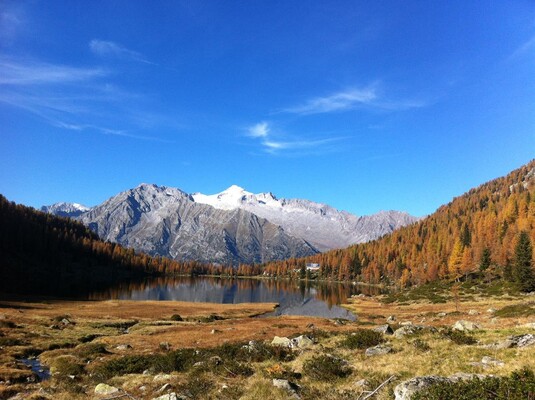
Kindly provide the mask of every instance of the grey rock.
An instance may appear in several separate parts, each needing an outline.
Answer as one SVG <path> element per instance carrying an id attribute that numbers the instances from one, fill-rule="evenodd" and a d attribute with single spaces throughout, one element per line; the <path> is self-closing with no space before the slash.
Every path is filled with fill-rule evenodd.
<path id="1" fill-rule="evenodd" d="M 282 379 L 276 379 L 274 378 L 272 384 L 273 382 L 273 386 L 280 389 L 284 389 L 290 391 L 294 390 L 293 389 L 288 380 Z"/>
<path id="2" fill-rule="evenodd" d="M 522 326 L 526 328 L 535 329 L 535 322 L 529 322 L 531 323 L 527 323 L 523 325 Z"/>
<path id="3" fill-rule="evenodd" d="M 410 400 L 412 395 L 428 387 L 437 383 L 446 382 L 448 379 L 444 377 L 436 376 L 420 376 L 401 383 L 396 386 L 394 390 L 395 400 Z"/>
<path id="4" fill-rule="evenodd" d="M 447 316 L 447 313 L 445 312 L 439 312 L 437 315 L 437 317 L 443 318 Z"/>
<path id="5" fill-rule="evenodd" d="M 400 322 L 401 327 L 402 326 L 406 326 L 413 325 L 412 321 L 402 321 L 404 322 Z"/>
<path id="6" fill-rule="evenodd" d="M 168 374 L 161 373 L 154 376 L 153 381 L 156 382 L 169 381 L 172 377 L 172 375 Z"/>
<path id="7" fill-rule="evenodd" d="M 523 335 L 517 335 L 509 337 L 503 341 L 490 346 L 494 348 L 499 349 L 513 348 L 518 347 L 518 348 L 527 347 L 531 346 L 535 344 L 535 334 L 525 334 Z"/>
<path id="8" fill-rule="evenodd" d="M 123 192 L 82 214 L 77 218 L 102 238 L 152 255 L 160 255 L 182 260 L 194 260 L 202 262 L 215 262 L 223 265 L 245 263 L 249 264 L 310 255 L 317 253 L 316 249 L 304 240 L 290 235 L 279 226 L 242 209 L 226 210 L 217 209 L 209 205 L 196 203 L 191 196 L 177 189 L 143 184 L 136 188 Z"/>
<path id="9" fill-rule="evenodd" d="M 313 340 L 308 337 L 309 336 L 302 335 L 295 338 L 291 339 L 291 347 L 300 348 L 307 348 L 313 346 L 314 344 Z"/>
<path id="10" fill-rule="evenodd" d="M 116 349 L 120 351 L 125 351 L 133 348 L 132 347 L 130 344 L 121 344 L 117 346 L 116 345 Z"/>
<path id="11" fill-rule="evenodd" d="M 370 387 L 370 384 L 368 380 L 364 379 L 360 379 L 359 381 L 355 382 L 354 386 L 364 389 L 366 389 Z"/>
<path id="12" fill-rule="evenodd" d="M 169 383 L 167 383 L 163 385 L 158 391 L 159 393 L 160 391 L 160 393 L 168 390 L 172 388 L 171 384 Z"/>
<path id="13" fill-rule="evenodd" d="M 453 330 L 464 331 L 472 331 L 480 329 L 479 325 L 473 322 L 465 320 L 458 320 L 452 327 Z"/>
<path id="14" fill-rule="evenodd" d="M 154 400 L 181 400 L 186 398 L 183 396 L 178 396 L 176 393 L 172 392 L 173 393 L 165 394 L 164 395 L 151 399 Z"/>
<path id="15" fill-rule="evenodd" d="M 418 325 L 405 325 L 407 326 L 403 326 L 395 331 L 394 332 L 394 337 L 398 338 L 399 339 L 404 337 L 407 336 L 413 335 L 423 330 L 423 327 Z"/>
<path id="16" fill-rule="evenodd" d="M 391 335 L 395 332 L 389 324 L 383 324 L 385 325 L 380 325 L 373 328 L 372 329 L 373 331 L 381 333 L 387 335 Z"/>
<path id="17" fill-rule="evenodd" d="M 505 364 L 503 361 L 499 360 L 496 359 L 489 356 L 484 356 L 481 361 L 482 364 L 493 366 L 504 366 Z"/>
<path id="18" fill-rule="evenodd" d="M 379 345 L 366 349 L 365 354 L 368 357 L 379 355 L 383 355 L 392 352 L 392 347 L 383 344 L 379 344 Z"/>
<path id="19" fill-rule="evenodd" d="M 290 339 L 286 337 L 283 337 L 275 336 L 271 343 L 272 346 L 291 347 L 292 344 Z"/>
<path id="20" fill-rule="evenodd" d="M 108 395 L 117 394 L 120 390 L 117 388 L 104 383 L 100 383 L 94 388 L 94 393 L 99 396 L 104 396 Z"/>
<path id="21" fill-rule="evenodd" d="M 487 313 L 492 314 L 493 314 L 497 311 L 496 309 L 491 307 L 492 308 L 487 309 Z"/>
<path id="22" fill-rule="evenodd" d="M 392 315 L 390 315 L 386 320 L 387 323 L 392 323 L 396 321 L 396 316 Z"/>
<path id="23" fill-rule="evenodd" d="M 468 315 L 472 316 L 477 315 L 479 315 L 479 312 L 476 310 L 472 309 L 468 311 Z"/>

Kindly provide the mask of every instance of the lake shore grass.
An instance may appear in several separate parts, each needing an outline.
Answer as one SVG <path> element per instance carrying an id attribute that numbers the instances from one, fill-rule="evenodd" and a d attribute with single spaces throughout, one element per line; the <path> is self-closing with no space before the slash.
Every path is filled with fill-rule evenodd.
<path id="1" fill-rule="evenodd" d="M 355 296 L 344 307 L 358 315 L 358 321 L 352 322 L 300 316 L 253 317 L 272 311 L 276 304 L 218 304 L 163 301 L 0 301 L 0 399 L 66 399 L 107 398 L 94 394 L 97 384 L 106 383 L 135 399 L 153 399 L 172 392 L 191 398 L 208 399 L 291 399 L 295 394 L 290 390 L 273 388 L 272 378 L 288 379 L 302 398 L 342 399 L 356 398 L 365 391 L 373 390 L 388 379 L 394 377 L 376 393 L 374 399 L 391 399 L 394 385 L 414 376 L 436 374 L 447 376 L 458 372 L 506 375 L 523 367 L 535 369 L 535 347 L 500 349 L 485 347 L 513 335 L 535 333 L 527 324 L 535 321 L 532 311 L 535 295 L 519 297 L 502 296 L 475 298 L 468 296 L 457 302 L 434 303 L 424 300 L 383 302 L 381 297 Z M 393 328 L 409 323 L 428 327 L 417 335 L 398 338 L 384 334 L 384 342 L 393 349 L 387 354 L 367 358 L 363 349 L 347 347 L 349 334 L 384 324 L 389 316 Z M 292 351 L 293 357 L 282 357 L 269 345 L 275 336 L 294 337 L 302 334 L 310 336 L 315 342 L 312 346 Z M 482 328 L 469 334 L 477 343 L 470 345 L 456 344 L 441 331 L 462 319 L 476 322 Z M 32 372 L 17 360 L 38 355 L 41 363 L 51 369 L 51 379 L 37 383 Z M 270 357 L 243 358 L 241 347 L 252 341 L 261 344 Z M 484 355 L 504 361 L 504 366 L 478 364 Z M 342 361 L 320 368 L 330 358 Z"/>

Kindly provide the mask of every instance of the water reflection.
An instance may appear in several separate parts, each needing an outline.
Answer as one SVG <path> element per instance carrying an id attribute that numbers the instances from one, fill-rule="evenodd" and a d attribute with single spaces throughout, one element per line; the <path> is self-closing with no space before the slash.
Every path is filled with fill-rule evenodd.
<path id="1" fill-rule="evenodd" d="M 202 277 L 161 277 L 138 282 L 123 283 L 103 291 L 93 292 L 87 297 L 91 300 L 106 300 L 110 299 L 133 300 L 167 300 L 197 302 L 205 302 L 231 304 L 252 302 L 265 303 L 278 303 L 279 306 L 272 315 L 302 315 L 354 319 L 353 315 L 338 305 L 346 302 L 348 297 L 355 294 L 364 293 L 370 295 L 379 294 L 378 289 L 347 284 L 334 283 L 298 282 L 261 279 L 226 279 Z"/>

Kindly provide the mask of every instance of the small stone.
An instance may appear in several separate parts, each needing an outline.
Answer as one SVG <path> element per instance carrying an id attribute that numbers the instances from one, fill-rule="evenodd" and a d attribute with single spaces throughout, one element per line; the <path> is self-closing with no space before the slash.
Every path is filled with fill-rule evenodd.
<path id="1" fill-rule="evenodd" d="M 288 380 L 282 379 L 278 379 L 274 378 L 272 384 L 273 382 L 273 386 L 280 389 L 284 389 L 289 391 L 293 391 L 293 390 Z"/>
<path id="2" fill-rule="evenodd" d="M 126 351 L 127 350 L 132 349 L 132 346 L 128 344 L 122 344 L 117 346 L 116 345 L 116 350 L 122 351 Z"/>
<path id="3" fill-rule="evenodd" d="M 414 324 L 410 321 L 404 321 L 399 324 L 402 326 L 407 326 L 412 325 Z"/>
<path id="4" fill-rule="evenodd" d="M 204 361 L 200 361 L 193 364 L 194 369 L 195 368 L 198 368 L 204 366 L 205 364 L 205 362 Z"/>
<path id="5" fill-rule="evenodd" d="M 439 312 L 437 315 L 437 317 L 443 318 L 447 316 L 447 313 L 445 312 Z"/>
<path id="6" fill-rule="evenodd" d="M 214 365 L 219 365 L 223 363 L 223 360 L 218 356 L 213 356 L 208 360 Z"/>
<path id="7" fill-rule="evenodd" d="M 523 325 L 523 327 L 533 329 L 535 329 L 535 322 L 530 322 L 532 323 L 527 323 Z"/>
<path id="8" fill-rule="evenodd" d="M 493 314 L 497 311 L 496 309 L 491 307 L 492 308 L 490 308 L 486 310 L 488 312 L 486 313 Z"/>
<path id="9" fill-rule="evenodd" d="M 473 322 L 465 320 L 458 320 L 452 327 L 453 330 L 464 331 L 472 331 L 480 329 L 479 325 Z"/>
<path id="10" fill-rule="evenodd" d="M 313 340 L 308 337 L 309 336 L 301 335 L 291 340 L 291 347 L 302 348 L 307 348 L 313 346 L 314 344 Z"/>
<path id="11" fill-rule="evenodd" d="M 384 324 L 386 325 L 380 325 L 373 328 L 372 329 L 373 331 L 381 333 L 387 335 L 392 335 L 394 332 L 392 328 L 389 324 Z"/>
<path id="12" fill-rule="evenodd" d="M 65 325 L 70 325 L 71 323 L 71 321 L 66 318 L 63 318 L 61 321 L 62 324 Z"/>
<path id="13" fill-rule="evenodd" d="M 210 333 L 212 334 L 221 333 L 221 331 L 216 329 L 212 329 Z"/>
<path id="14" fill-rule="evenodd" d="M 392 323 L 396 321 L 396 317 L 394 315 L 392 315 L 390 316 L 386 319 L 387 324 L 388 323 Z"/>
<path id="15" fill-rule="evenodd" d="M 392 347 L 386 345 L 380 344 L 379 345 L 366 349 L 365 354 L 368 357 L 372 356 L 388 354 L 388 353 L 392 352 Z"/>
<path id="16" fill-rule="evenodd" d="M 359 381 L 355 382 L 355 386 L 364 389 L 369 388 L 370 384 L 368 380 L 364 379 L 360 379 Z"/>
<path id="17" fill-rule="evenodd" d="M 481 361 L 482 364 L 497 366 L 504 366 L 505 364 L 503 361 L 495 359 L 489 356 L 484 356 Z"/>
<path id="18" fill-rule="evenodd" d="M 449 381 L 446 377 L 434 376 L 419 376 L 403 382 L 397 385 L 394 390 L 395 400 L 410 400 L 412 395 L 428 387 L 437 383 Z"/>
<path id="19" fill-rule="evenodd" d="M 472 309 L 468 311 L 468 315 L 474 316 L 475 315 L 479 315 L 479 312 L 476 310 Z"/>
<path id="20" fill-rule="evenodd" d="M 115 387 L 108 385 L 104 383 L 100 383 L 95 387 L 94 392 L 97 395 L 108 395 L 117 394 L 119 391 L 119 389 Z"/>
<path id="21" fill-rule="evenodd" d="M 168 381 L 173 377 L 169 374 L 165 374 L 161 373 L 154 376 L 153 381 L 156 382 Z"/>
<path id="22" fill-rule="evenodd" d="M 171 347 L 170 343 L 168 342 L 162 342 L 159 344 L 159 348 L 162 350 L 169 351 Z"/>
<path id="23" fill-rule="evenodd" d="M 151 399 L 154 400 L 178 400 L 182 398 L 183 397 L 178 397 L 176 393 L 172 392 L 172 393 L 167 394 Z"/>

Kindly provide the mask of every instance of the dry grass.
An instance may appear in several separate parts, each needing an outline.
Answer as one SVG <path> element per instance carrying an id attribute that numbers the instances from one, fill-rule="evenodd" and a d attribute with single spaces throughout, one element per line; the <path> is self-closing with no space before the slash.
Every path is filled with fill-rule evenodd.
<path id="1" fill-rule="evenodd" d="M 533 332 L 520 326 L 533 320 L 533 316 L 519 316 L 494 319 L 488 308 L 500 309 L 520 303 L 518 299 L 500 298 L 461 302 L 458 312 L 454 303 L 435 304 L 421 303 L 407 304 L 384 304 L 373 298 L 352 299 L 346 307 L 359 315 L 359 322 L 338 326 L 332 321 L 320 318 L 289 316 L 262 318 L 250 317 L 273 310 L 273 304 L 247 304 L 229 305 L 198 303 L 114 301 L 92 302 L 0 302 L 0 336 L 18 341 L 24 345 L 7 346 L 0 350 L 0 381 L 11 381 L 0 385 L 0 400 L 22 392 L 21 398 L 30 398 L 40 392 L 43 398 L 78 399 L 91 397 L 96 383 L 87 375 L 94 365 L 128 354 L 146 355 L 161 352 L 160 343 L 167 342 L 172 350 L 183 348 L 210 348 L 226 343 L 257 341 L 271 341 L 274 336 L 292 336 L 310 331 L 309 324 L 329 334 L 318 336 L 319 343 L 301 352 L 295 360 L 283 363 L 273 360 L 251 364 L 254 373 L 251 377 L 225 375 L 212 371 L 195 374 L 188 372 L 174 373 L 163 381 L 154 380 L 154 375 L 130 375 L 113 377 L 107 382 L 125 390 L 137 399 L 151 399 L 160 395 L 159 389 L 168 382 L 174 391 L 187 390 L 202 392 L 205 398 L 222 399 L 290 399 L 292 394 L 272 387 L 269 371 L 282 367 L 301 388 L 301 397 L 329 399 L 357 398 L 362 389 L 354 384 L 361 379 L 367 379 L 371 390 L 394 374 L 396 379 L 379 392 L 375 399 L 389 399 L 394 386 L 402 380 L 413 376 L 430 374 L 449 375 L 458 372 L 469 372 L 504 375 L 525 366 L 535 369 L 535 348 L 494 350 L 481 346 L 503 340 L 509 335 Z M 422 351 L 413 345 L 414 337 L 396 338 L 389 336 L 384 337 L 395 351 L 389 354 L 366 358 L 363 350 L 344 349 L 341 345 L 346 332 L 386 323 L 384 318 L 395 315 L 398 322 L 409 321 L 437 327 L 450 326 L 459 319 L 466 319 L 480 323 L 484 329 L 473 334 L 479 345 L 457 345 L 438 333 L 426 332 L 417 337 L 429 345 L 430 351 Z M 353 371 L 350 376 L 329 382 L 318 381 L 304 373 L 304 364 L 319 354 L 331 354 L 347 361 Z M 47 382 L 25 383 L 31 373 L 15 360 L 27 354 L 39 354 L 40 360 L 60 373 Z M 506 362 L 503 367 L 493 366 L 483 370 L 470 364 L 481 361 L 483 356 L 490 356 Z M 214 314 L 224 319 L 207 322 L 196 322 Z M 170 316 L 179 314 L 186 321 L 173 321 Z M 121 351 L 117 345 L 127 344 L 132 347 Z M 437 317 L 439 312 L 447 312 L 446 317 Z M 63 325 L 62 318 L 66 318 L 71 322 Z M 78 375 L 69 379 L 70 371 Z M 468 315 L 473 309 L 478 315 Z M 533 301 L 533 296 L 524 300 Z M 79 365 L 71 369 L 68 365 Z"/>

